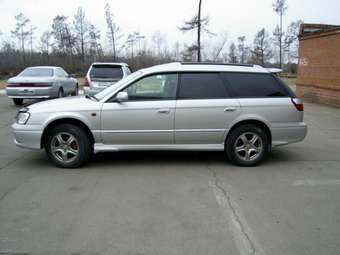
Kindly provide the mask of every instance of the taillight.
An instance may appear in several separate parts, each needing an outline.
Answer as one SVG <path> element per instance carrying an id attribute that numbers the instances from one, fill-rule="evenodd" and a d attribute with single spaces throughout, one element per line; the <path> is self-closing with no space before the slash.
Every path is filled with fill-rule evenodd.
<path id="1" fill-rule="evenodd" d="M 292 98 L 291 100 L 294 105 L 298 111 L 304 111 L 304 107 L 302 99 L 296 98 Z"/>
<path id="2" fill-rule="evenodd" d="M 87 77 L 86 76 L 84 82 L 83 86 L 85 87 L 89 87 L 89 81 Z"/>

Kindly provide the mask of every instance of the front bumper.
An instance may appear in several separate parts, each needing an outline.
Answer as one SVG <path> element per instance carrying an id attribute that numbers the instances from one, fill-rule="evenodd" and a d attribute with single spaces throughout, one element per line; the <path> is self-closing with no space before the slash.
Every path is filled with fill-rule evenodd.
<path id="1" fill-rule="evenodd" d="M 14 143 L 19 147 L 29 149 L 34 149 L 38 150 L 41 149 L 41 144 L 42 130 L 40 126 L 32 125 L 20 125 L 16 123 L 12 124 L 12 128 L 14 136 Z"/>
<path id="2" fill-rule="evenodd" d="M 6 89 L 6 93 L 9 98 L 22 98 L 26 99 L 43 98 L 48 98 L 55 97 L 55 92 L 53 88 L 54 87 L 43 87 L 39 88 L 27 87 L 19 87 L 21 88 L 16 87 L 10 88 L 12 87 L 7 87 Z"/>

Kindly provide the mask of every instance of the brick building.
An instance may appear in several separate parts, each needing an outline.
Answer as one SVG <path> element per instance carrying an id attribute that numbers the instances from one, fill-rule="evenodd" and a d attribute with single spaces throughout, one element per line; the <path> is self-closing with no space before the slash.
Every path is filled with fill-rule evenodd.
<path id="1" fill-rule="evenodd" d="M 313 24 L 303 24 L 300 29 L 299 42 L 299 61 L 297 83 L 297 95 L 309 101 L 331 105 L 340 107 L 340 26 Z"/>

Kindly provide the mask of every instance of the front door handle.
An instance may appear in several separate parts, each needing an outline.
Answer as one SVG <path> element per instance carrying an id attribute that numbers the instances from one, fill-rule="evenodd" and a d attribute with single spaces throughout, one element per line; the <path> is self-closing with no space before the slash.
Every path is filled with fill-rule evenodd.
<path id="1" fill-rule="evenodd" d="M 159 109 L 158 112 L 160 114 L 169 114 L 170 113 L 170 109 Z"/>
<path id="2" fill-rule="evenodd" d="M 237 110 L 237 108 L 235 107 L 228 107 L 223 110 L 226 112 L 232 112 Z"/>

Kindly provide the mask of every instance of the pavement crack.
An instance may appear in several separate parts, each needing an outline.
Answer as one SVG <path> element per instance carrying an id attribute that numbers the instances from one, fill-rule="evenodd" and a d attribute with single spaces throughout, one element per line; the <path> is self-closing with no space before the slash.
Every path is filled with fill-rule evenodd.
<path id="1" fill-rule="evenodd" d="M 214 180 L 213 179 L 213 184 L 223 195 L 226 200 L 231 211 L 241 231 L 248 243 L 251 248 L 251 254 L 255 255 L 256 254 L 256 250 L 254 242 L 252 240 L 247 232 L 245 227 L 237 211 L 232 202 L 231 196 L 227 191 L 220 183 L 220 180 L 215 170 L 212 168 L 207 164 L 206 166 L 208 170 L 212 173 Z"/>
<path id="2" fill-rule="evenodd" d="M 0 167 L 0 170 L 2 170 L 11 165 L 20 159 L 21 158 L 17 158 L 15 159 L 10 161 L 4 165 L 5 166 Z"/>

